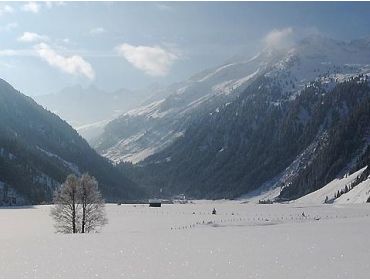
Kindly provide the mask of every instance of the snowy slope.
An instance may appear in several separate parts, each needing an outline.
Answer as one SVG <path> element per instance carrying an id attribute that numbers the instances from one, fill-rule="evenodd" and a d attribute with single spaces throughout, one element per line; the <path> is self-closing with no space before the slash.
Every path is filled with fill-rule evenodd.
<path id="1" fill-rule="evenodd" d="M 345 188 L 345 186 L 353 182 L 356 178 L 362 174 L 366 168 L 365 167 L 345 177 L 339 179 L 335 179 L 329 183 L 325 186 L 318 190 L 300 198 L 294 201 L 294 203 L 315 204 L 320 204 L 325 202 L 326 196 L 330 200 L 334 199 L 334 194 L 335 194 Z M 342 196 L 348 195 L 348 197 L 352 197 L 354 195 L 350 194 L 353 190 L 354 192 L 358 186 L 357 186 L 348 193 Z M 338 198 L 341 199 L 342 197 Z M 337 200 L 334 201 L 337 202 Z"/>
<path id="2" fill-rule="evenodd" d="M 347 193 L 346 193 L 342 195 L 337 199 L 335 201 L 336 204 L 340 204 L 359 203 L 366 203 L 367 201 L 370 197 L 370 179 L 367 179 L 359 184 Z"/>

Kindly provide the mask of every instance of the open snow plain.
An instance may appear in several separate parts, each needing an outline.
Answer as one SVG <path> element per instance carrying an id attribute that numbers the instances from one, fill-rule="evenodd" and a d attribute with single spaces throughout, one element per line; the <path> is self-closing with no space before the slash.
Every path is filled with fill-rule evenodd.
<path id="1" fill-rule="evenodd" d="M 107 205 L 108 224 L 101 233 L 93 234 L 62 235 L 54 233 L 53 222 L 49 215 L 50 206 L 39 206 L 28 208 L 0 208 L 0 278 L 173 278 L 210 278 L 309 278 L 370 278 L 370 204 L 321 205 L 283 204 L 264 205 L 248 204 L 237 201 L 198 201 L 190 204 L 164 205 L 160 208 L 150 208 L 146 205 Z M 210 215 L 214 206 L 218 215 Z"/>

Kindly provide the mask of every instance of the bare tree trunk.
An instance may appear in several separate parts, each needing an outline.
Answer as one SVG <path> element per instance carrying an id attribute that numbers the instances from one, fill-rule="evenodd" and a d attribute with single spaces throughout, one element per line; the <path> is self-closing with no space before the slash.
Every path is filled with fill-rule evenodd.
<path id="1" fill-rule="evenodd" d="M 76 204 L 75 191 L 73 191 L 72 196 L 72 225 L 73 233 L 76 233 Z"/>
<path id="2" fill-rule="evenodd" d="M 74 175 L 69 175 L 63 185 L 55 191 L 54 198 L 54 206 L 52 209 L 51 214 L 57 223 L 55 225 L 58 232 L 69 233 L 77 233 L 80 231 L 79 224 L 79 207 L 78 194 L 79 182 L 78 178 Z"/>
<path id="3" fill-rule="evenodd" d="M 86 189 L 85 182 L 82 180 L 81 179 L 82 183 L 82 217 L 81 232 L 84 233 L 85 233 L 86 215 Z"/>
<path id="4" fill-rule="evenodd" d="M 82 233 L 86 233 L 101 227 L 107 223 L 105 215 L 104 206 L 104 202 L 98 189 L 98 183 L 95 178 L 87 174 L 83 174 L 80 180 L 80 188 L 79 197 L 82 209 L 81 230 Z"/>

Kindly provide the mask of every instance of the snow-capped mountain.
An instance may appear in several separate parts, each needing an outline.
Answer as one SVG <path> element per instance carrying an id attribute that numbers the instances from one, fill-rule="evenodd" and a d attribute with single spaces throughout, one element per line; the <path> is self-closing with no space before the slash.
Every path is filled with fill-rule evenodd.
<path id="1" fill-rule="evenodd" d="M 184 193 L 196 197 L 218 198 L 223 197 L 238 197 L 249 193 L 249 198 L 258 196 L 262 199 L 270 199 L 288 200 L 297 198 L 322 187 L 331 181 L 347 172 L 353 172 L 365 166 L 370 159 L 369 138 L 370 126 L 370 92 L 369 81 L 370 47 L 357 41 L 345 43 L 316 36 L 299 42 L 292 49 L 276 51 L 266 50 L 261 53 L 265 57 L 275 57 L 268 63 L 258 63 L 260 73 L 255 75 L 240 91 L 233 91 L 229 94 L 216 95 L 215 91 L 210 99 L 187 111 L 190 117 L 186 123 L 181 118 L 181 135 L 166 147 L 156 152 L 135 167 L 128 167 L 131 178 L 145 185 L 154 185 L 169 193 Z M 141 119 L 142 123 L 151 124 Z"/>
<path id="2" fill-rule="evenodd" d="M 152 154 L 161 150 L 170 144 L 177 138 L 182 135 L 187 125 L 194 117 L 199 109 L 206 110 L 214 110 L 219 104 L 223 104 L 232 99 L 260 74 L 264 72 L 269 64 L 276 62 L 276 56 L 271 53 L 263 52 L 254 57 L 229 63 L 216 68 L 208 70 L 193 76 L 187 81 L 175 84 L 161 91 L 165 97 L 130 111 L 124 114 L 107 125 L 101 137 L 93 141 L 93 145 L 101 154 L 115 162 L 128 161 L 135 163 L 143 160 Z"/>
<path id="3" fill-rule="evenodd" d="M 236 60 L 193 76 L 189 80 L 172 86 L 167 89 L 167 97 L 130 111 L 111 122 L 104 129 L 104 133 L 93 142 L 94 147 L 103 155 L 116 163 L 123 161 L 139 162 L 151 155 L 162 150 L 183 135 L 190 123 L 197 122 L 200 115 L 207 114 L 232 101 L 254 81 L 258 78 L 263 77 L 269 78 L 271 87 L 280 87 L 283 98 L 293 98 L 308 85 L 316 80 L 320 80 L 328 89 L 333 87 L 337 82 L 343 81 L 354 75 L 370 72 L 370 48 L 367 40 L 359 40 L 347 43 L 337 41 L 319 36 L 312 36 L 301 41 L 289 49 L 265 49 L 252 58 Z M 281 101 L 276 100 L 276 105 Z"/>

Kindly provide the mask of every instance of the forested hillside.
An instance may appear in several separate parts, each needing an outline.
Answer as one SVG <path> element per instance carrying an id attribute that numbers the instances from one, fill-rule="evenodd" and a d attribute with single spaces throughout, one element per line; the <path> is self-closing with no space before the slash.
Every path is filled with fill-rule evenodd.
<path id="1" fill-rule="evenodd" d="M 370 90 L 367 76 L 360 75 L 337 85 L 330 89 L 320 82 L 314 82 L 308 86 L 293 100 L 285 98 L 283 92 L 277 83 L 267 78 L 262 78 L 256 81 L 233 102 L 226 104 L 211 114 L 204 114 L 201 121 L 193 124 L 180 139 L 162 152 L 150 157 L 139 165 L 121 164 L 121 168 L 135 181 L 146 184 L 148 188 L 155 186 L 154 193 L 161 187 L 169 194 L 184 193 L 190 196 L 200 198 L 211 198 L 236 197 L 254 190 L 264 185 L 282 190 L 279 199 L 291 199 L 299 197 L 323 186 L 338 175 L 349 170 L 363 167 L 369 161 Z"/>
<path id="2" fill-rule="evenodd" d="M 134 198 L 144 194 L 138 187 L 119 172 L 105 159 L 98 155 L 76 131 L 68 124 L 57 116 L 45 110 L 31 99 L 18 92 L 4 80 L 0 80 L 0 175 L 1 189 L 16 193 L 19 203 L 38 203 L 51 200 L 52 193 L 56 186 L 63 182 L 69 173 L 79 173 L 87 172 L 96 177 L 104 195 L 108 200 L 130 198 Z"/>

